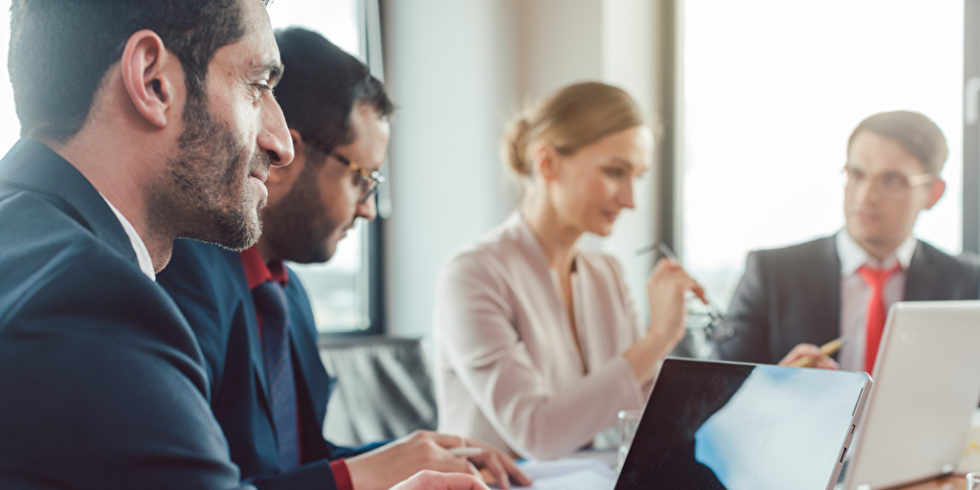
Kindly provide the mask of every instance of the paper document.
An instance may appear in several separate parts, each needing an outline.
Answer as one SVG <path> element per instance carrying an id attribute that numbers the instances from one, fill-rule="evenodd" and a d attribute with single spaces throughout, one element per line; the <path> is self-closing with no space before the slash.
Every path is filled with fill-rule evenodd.
<path id="1" fill-rule="evenodd" d="M 516 489 L 547 490 L 612 490 L 615 485 L 617 476 L 606 462 L 594 459 L 574 458 L 543 462 L 535 461 L 526 461 L 519 464 L 520 469 L 533 480 L 533 485 L 529 487 L 512 487 Z"/>

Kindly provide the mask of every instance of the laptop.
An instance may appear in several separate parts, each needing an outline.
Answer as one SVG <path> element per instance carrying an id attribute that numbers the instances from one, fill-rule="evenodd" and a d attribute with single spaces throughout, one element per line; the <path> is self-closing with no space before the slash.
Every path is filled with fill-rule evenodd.
<path id="1" fill-rule="evenodd" d="M 849 490 L 886 488 L 930 479 L 953 472 L 963 450 L 973 411 L 980 398 L 980 301 L 942 301 L 938 302 L 899 302 L 891 306 L 873 372 L 874 386 L 847 465 L 844 488 Z"/>
<path id="2" fill-rule="evenodd" d="M 618 490 L 657 488 L 661 489 L 806 490 L 828 490 L 836 483 L 841 464 L 872 382 L 866 373 L 668 358 L 664 362 L 616 484 Z"/>

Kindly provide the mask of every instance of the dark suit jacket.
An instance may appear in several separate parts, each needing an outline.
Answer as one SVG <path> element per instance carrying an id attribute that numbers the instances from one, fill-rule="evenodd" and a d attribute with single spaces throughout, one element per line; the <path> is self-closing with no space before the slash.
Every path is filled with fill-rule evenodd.
<path id="1" fill-rule="evenodd" d="M 718 343 L 717 350 L 722 359 L 761 363 L 777 363 L 798 343 L 822 344 L 840 336 L 841 267 L 834 236 L 830 236 L 779 249 L 753 252 L 749 254 L 745 272 L 737 287 L 725 319 L 734 327 L 735 337 Z M 919 241 L 908 268 L 903 301 L 977 299 L 980 286 L 980 267 L 975 261 L 951 257 L 923 241 Z"/>
<path id="2" fill-rule="evenodd" d="M 239 472 L 229 459 L 227 443 L 208 406 L 208 384 L 201 352 L 191 330 L 166 292 L 140 271 L 131 243 L 111 209 L 81 173 L 45 146 L 22 139 L 0 162 L 0 365 L 0 489 L 76 488 L 81 489 L 200 489 L 253 488 L 240 484 Z"/>
<path id="3" fill-rule="evenodd" d="M 379 446 L 375 444 L 359 448 L 338 447 L 323 439 L 322 430 L 328 400 L 335 380 L 329 377 L 320 359 L 315 325 L 308 297 L 298 277 L 290 269 L 286 292 L 292 329 L 291 342 L 297 381 L 300 413 L 302 466 L 279 476 L 277 447 L 272 416 L 268 402 L 268 389 L 254 303 L 239 254 L 212 245 L 190 240 L 177 240 L 170 265 L 159 275 L 159 282 L 168 290 L 187 318 L 201 345 L 213 391 L 211 406 L 229 441 L 232 459 L 240 467 L 244 477 L 263 477 L 278 481 L 281 488 L 335 488 L 329 461 L 355 455 Z"/>

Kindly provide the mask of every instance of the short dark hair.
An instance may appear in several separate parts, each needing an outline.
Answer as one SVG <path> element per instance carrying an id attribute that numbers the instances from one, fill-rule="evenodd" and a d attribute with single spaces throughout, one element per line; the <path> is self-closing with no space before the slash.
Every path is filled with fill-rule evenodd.
<path id="1" fill-rule="evenodd" d="M 366 65 L 316 32 L 296 27 L 276 30 L 276 38 L 285 70 L 275 92 L 288 126 L 303 135 L 306 147 L 328 155 L 335 147 L 353 142 L 354 138 L 350 117 L 356 103 L 366 103 L 378 111 L 382 117 L 387 117 L 395 110 L 381 82 L 373 76 Z"/>
<path id="2" fill-rule="evenodd" d="M 148 29 L 160 36 L 168 50 L 178 58 L 183 68 L 189 100 L 203 100 L 207 70 L 214 53 L 221 47 L 235 42 L 245 35 L 241 0 L 102 0 L 98 1 L 32 0 L 14 0 L 11 9 L 11 29 L 8 67 L 22 136 L 64 141 L 75 135 L 85 123 L 95 96 L 109 68 L 118 61 L 129 37 L 138 30 Z"/>
<path id="3" fill-rule="evenodd" d="M 897 142 L 920 161 L 927 172 L 938 176 L 942 169 L 948 155 L 948 147 L 946 139 L 941 129 L 931 120 L 923 114 L 912 111 L 891 111 L 874 114 L 861 121 L 853 131 L 848 141 L 848 153 L 859 131 L 867 131 Z"/>

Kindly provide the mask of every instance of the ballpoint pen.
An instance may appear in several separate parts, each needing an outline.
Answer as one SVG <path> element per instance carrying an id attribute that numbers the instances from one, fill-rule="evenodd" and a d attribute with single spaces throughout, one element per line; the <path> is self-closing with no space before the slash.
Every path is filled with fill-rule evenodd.
<path id="1" fill-rule="evenodd" d="M 848 340 L 847 337 L 840 337 L 826 343 L 819 347 L 820 355 L 828 356 L 833 354 L 840 350 L 844 343 Z M 787 364 L 787 366 L 794 367 L 808 367 L 813 365 L 817 359 L 813 357 L 805 356 Z"/>

